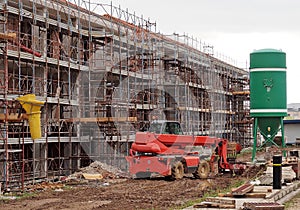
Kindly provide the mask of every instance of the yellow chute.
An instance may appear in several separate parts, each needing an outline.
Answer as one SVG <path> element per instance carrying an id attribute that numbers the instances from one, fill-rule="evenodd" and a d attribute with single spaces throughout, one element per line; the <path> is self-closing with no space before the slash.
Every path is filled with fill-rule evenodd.
<path id="1" fill-rule="evenodd" d="M 41 138 L 41 129 L 40 116 L 41 112 L 40 110 L 41 108 L 44 104 L 44 102 L 36 100 L 36 98 L 35 94 L 29 94 L 22 96 L 17 98 L 17 99 L 25 110 L 27 115 L 28 115 L 29 126 L 31 135 L 31 138 L 34 140 L 40 138 Z"/>

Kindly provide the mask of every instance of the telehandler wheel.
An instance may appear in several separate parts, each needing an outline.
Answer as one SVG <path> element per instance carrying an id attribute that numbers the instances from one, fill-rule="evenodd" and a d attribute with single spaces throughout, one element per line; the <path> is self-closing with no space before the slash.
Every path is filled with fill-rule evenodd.
<path id="1" fill-rule="evenodd" d="M 193 174 L 195 178 L 205 179 L 208 178 L 210 170 L 210 167 L 208 162 L 206 161 L 201 160 L 199 164 L 196 172 Z"/>
<path id="2" fill-rule="evenodd" d="M 178 179 L 182 179 L 184 174 L 184 167 L 182 163 L 182 162 L 179 161 L 177 162 L 172 166 L 171 173 L 171 179 L 174 180 Z"/>

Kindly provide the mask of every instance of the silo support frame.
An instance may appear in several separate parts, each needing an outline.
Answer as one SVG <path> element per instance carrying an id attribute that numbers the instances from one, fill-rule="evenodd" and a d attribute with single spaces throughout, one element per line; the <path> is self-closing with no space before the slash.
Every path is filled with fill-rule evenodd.
<path id="1" fill-rule="evenodd" d="M 270 136 L 266 135 L 265 133 L 260 130 L 260 132 L 264 138 L 265 141 L 264 142 L 259 148 L 260 149 L 265 145 L 268 143 L 270 143 L 276 146 L 277 147 L 279 147 L 279 145 L 274 142 L 274 139 L 278 132 L 280 131 L 281 131 L 281 144 L 282 148 L 284 148 L 286 147 L 284 137 L 284 130 L 283 121 L 283 117 L 280 117 L 280 126 L 277 131 L 277 132 L 274 132 L 274 134 Z M 258 125 L 258 117 L 254 118 L 253 134 L 253 138 L 254 142 L 253 143 L 252 158 L 252 162 L 253 162 L 256 156 L 257 146 L 257 133 L 259 128 Z M 286 152 L 284 150 L 283 153 L 284 157 L 286 156 Z"/>
<path id="2" fill-rule="evenodd" d="M 257 128 L 258 123 L 258 119 L 256 118 L 254 118 L 253 133 L 253 140 L 254 140 L 253 144 L 252 155 L 252 163 L 254 160 L 256 155 L 257 145 L 257 132 L 258 126 Z"/>
<path id="3" fill-rule="evenodd" d="M 283 156 L 286 157 L 286 150 L 285 149 L 286 147 L 284 135 L 284 129 L 283 120 L 283 116 L 281 119 L 281 125 L 280 123 L 281 127 L 281 134 L 282 148 L 284 149 L 283 152 Z"/>

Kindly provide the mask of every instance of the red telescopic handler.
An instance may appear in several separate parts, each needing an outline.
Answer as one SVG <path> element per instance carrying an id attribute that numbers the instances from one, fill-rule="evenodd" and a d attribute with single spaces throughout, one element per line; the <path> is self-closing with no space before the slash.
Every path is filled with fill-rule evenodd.
<path id="1" fill-rule="evenodd" d="M 241 148 L 240 145 L 234 142 L 230 142 L 225 139 L 206 136 L 201 136 L 187 135 L 183 134 L 180 123 L 175 121 L 163 121 L 157 120 L 152 122 L 147 132 L 137 132 L 135 140 L 131 147 L 129 156 L 125 157 L 129 164 L 129 173 L 135 178 L 146 178 L 156 174 L 160 175 L 173 180 L 182 178 L 186 174 L 193 174 L 195 178 L 207 178 L 211 175 L 215 175 L 221 172 L 229 171 L 233 173 L 241 173 L 246 169 L 246 164 L 236 163 L 236 155 L 240 152 Z"/>

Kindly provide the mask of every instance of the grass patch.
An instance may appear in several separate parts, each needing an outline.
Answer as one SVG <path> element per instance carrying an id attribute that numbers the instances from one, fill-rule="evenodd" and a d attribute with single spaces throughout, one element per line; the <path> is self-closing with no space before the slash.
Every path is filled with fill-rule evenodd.
<path id="1" fill-rule="evenodd" d="M 21 199 L 30 198 L 37 196 L 37 193 L 35 192 L 23 192 L 25 193 L 21 193 L 23 194 L 15 197 L 17 197 L 17 199 Z"/>
<path id="2" fill-rule="evenodd" d="M 2 197 L 2 200 L 7 200 L 7 198 L 11 197 L 15 197 L 15 199 L 20 199 L 33 198 L 37 196 L 38 196 L 39 192 L 40 193 L 44 191 L 36 191 L 30 192 L 26 191 L 24 192 L 11 192 L 7 194 Z M 72 186 L 64 185 L 61 189 L 65 191 L 67 191 L 73 189 L 73 187 Z M 47 189 L 50 190 L 55 191 L 55 189 Z M 59 189 L 61 188 L 56 188 Z"/>
<path id="3" fill-rule="evenodd" d="M 25 193 L 19 192 L 15 193 L 11 192 L 12 193 L 4 194 L 0 199 L 1 200 L 7 200 L 22 199 L 31 198 L 36 196 L 38 194 L 35 192 L 23 192 Z"/>

